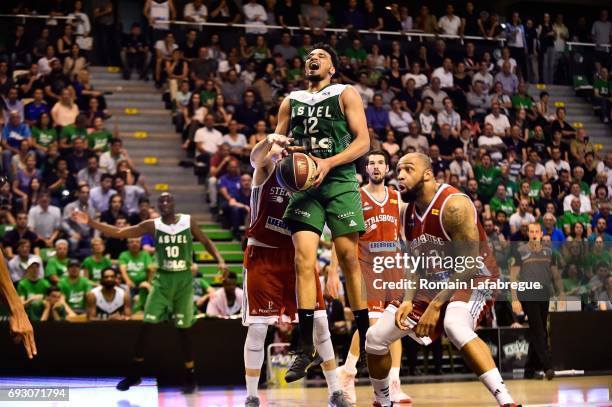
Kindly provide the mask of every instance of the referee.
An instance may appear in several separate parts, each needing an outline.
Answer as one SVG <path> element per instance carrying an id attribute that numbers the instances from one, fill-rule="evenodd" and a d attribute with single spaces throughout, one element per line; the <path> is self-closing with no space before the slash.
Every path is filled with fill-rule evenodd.
<path id="1" fill-rule="evenodd" d="M 539 223 L 535 222 L 528 225 L 528 233 L 529 241 L 518 246 L 515 251 L 514 258 L 514 263 L 511 269 L 510 277 L 512 282 L 539 282 L 542 288 L 522 291 L 517 292 L 515 288 L 511 289 L 512 301 L 512 310 L 517 315 L 526 314 L 529 325 L 528 337 L 530 342 L 529 347 L 527 363 L 525 367 L 525 378 L 534 378 L 536 371 L 543 370 L 547 379 L 551 380 L 554 375 L 548 344 L 547 323 L 550 297 L 554 292 L 552 285 L 553 281 L 560 300 L 564 299 L 561 279 L 556 265 L 552 263 L 552 249 L 548 246 L 542 244 L 542 229 Z"/>

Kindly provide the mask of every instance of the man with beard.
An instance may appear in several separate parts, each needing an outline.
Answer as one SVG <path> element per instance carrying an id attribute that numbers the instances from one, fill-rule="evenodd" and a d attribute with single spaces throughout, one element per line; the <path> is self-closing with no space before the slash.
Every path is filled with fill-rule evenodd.
<path id="1" fill-rule="evenodd" d="M 315 361 L 315 356 L 312 335 L 316 298 L 315 265 L 320 237 L 326 222 L 331 232 L 340 266 L 345 273 L 349 300 L 360 335 L 361 355 L 365 355 L 364 349 L 366 333 L 369 326 L 368 311 L 364 300 L 361 295 L 361 272 L 357 254 L 359 235 L 365 229 L 354 161 L 369 150 L 370 142 L 363 104 L 358 92 L 352 86 L 330 83 L 338 65 L 338 59 L 334 50 L 327 44 L 316 44 L 306 56 L 305 73 L 310 88 L 292 92 L 281 104 L 275 133 L 282 136 L 281 145 L 287 146 L 293 141 L 315 161 L 317 165 L 313 186 L 309 190 L 293 193 L 283 218 L 292 234 L 295 254 L 299 324 L 301 333 L 300 348 L 286 375 L 286 381 L 292 382 L 305 376 L 307 370 Z"/>
<path id="2" fill-rule="evenodd" d="M 74 220 L 101 231 L 104 235 L 118 239 L 135 238 L 147 234 L 155 236 L 156 254 L 159 266 L 152 283 L 152 288 L 145 305 L 143 323 L 136 342 L 135 354 L 129 374 L 117 384 L 117 390 L 126 391 L 132 386 L 140 384 L 144 368 L 144 354 L 147 340 L 150 340 L 151 324 L 159 324 L 166 315 L 174 315 L 174 322 L 179 334 L 180 346 L 184 359 L 184 367 L 183 392 L 189 394 L 195 392 L 197 386 L 194 368 L 194 361 L 190 329 L 195 321 L 193 301 L 193 277 L 191 269 L 193 256 L 193 241 L 194 237 L 203 244 L 207 251 L 216 259 L 220 273 L 227 271 L 225 263 L 212 241 L 202 232 L 194 219 L 189 215 L 175 213 L 174 198 L 170 193 L 162 193 L 158 199 L 158 207 L 161 217 L 144 221 L 134 226 L 118 227 L 96 221 L 85 212 L 75 210 L 72 215 Z M 103 281 L 105 277 L 104 271 L 102 277 Z"/>
<path id="3" fill-rule="evenodd" d="M 402 199 L 408 203 L 402 217 L 405 237 L 411 253 L 428 253 L 426 267 L 416 267 L 408 277 L 413 282 L 426 277 L 429 282 L 442 281 L 465 283 L 471 288 L 471 283 L 495 282 L 499 277 L 499 271 L 492 251 L 486 242 L 486 235 L 478 219 L 474 205 L 467 196 L 452 186 L 436 182 L 428 155 L 417 153 L 410 153 L 401 158 L 397 165 L 399 185 Z M 389 374 L 391 359 L 388 348 L 395 341 L 408 335 L 418 342 L 427 344 L 434 340 L 444 331 L 450 340 L 460 351 L 468 365 L 496 399 L 500 406 L 517 407 L 509 393 L 496 366 L 488 347 L 477 335 L 474 330 L 490 304 L 490 290 L 464 288 L 455 290 L 422 288 L 416 285 L 407 289 L 402 303 L 397 302 L 387 307 L 380 321 L 371 327 L 367 334 L 368 365 L 375 396 L 374 406 L 387 407 L 392 405 L 389 395 Z M 451 244 L 455 244 L 454 262 L 464 259 L 464 270 L 436 266 L 435 256 L 447 257 Z M 469 266 L 467 258 L 481 259 L 481 264 L 474 260 Z"/>
<path id="4" fill-rule="evenodd" d="M 99 285 L 86 294 L 87 308 L 87 318 L 89 321 L 94 320 L 121 320 L 130 319 L 131 313 L 131 298 L 129 292 L 126 292 L 123 288 L 117 287 L 117 278 L 118 274 L 116 270 L 112 268 L 107 268 L 102 271 Z"/>
<path id="5" fill-rule="evenodd" d="M 401 252 L 400 240 L 400 216 L 403 206 L 398 192 L 385 186 L 384 181 L 389 168 L 387 157 L 383 151 L 372 150 L 367 156 L 366 172 L 368 176 L 368 184 L 360 188 L 362 207 L 366 230 L 359 238 L 359 260 L 364 281 L 370 320 L 370 325 L 375 324 L 382 316 L 385 309 L 393 300 L 399 300 L 403 297 L 401 290 L 382 289 L 379 285 L 381 281 L 394 282 L 400 281 L 403 276 L 402 269 L 397 267 L 385 269 L 382 274 L 374 272 L 375 257 L 392 257 Z M 357 371 L 356 367 L 359 357 L 359 332 L 355 332 L 341 375 L 342 386 L 346 397 L 351 403 L 356 404 L 356 395 L 354 382 Z M 390 378 L 390 398 L 395 403 L 411 403 L 411 398 L 401 391 L 399 374 L 400 370 L 402 351 L 402 345 L 400 339 L 390 344 L 391 363 Z"/>
<path id="6" fill-rule="evenodd" d="M 265 354 L 264 347 L 268 326 L 283 321 L 295 321 L 297 311 L 295 274 L 294 267 L 295 250 L 289 237 L 291 233 L 282 219 L 289 201 L 289 193 L 281 187 L 274 175 L 276 161 L 281 158 L 282 144 L 286 137 L 272 134 L 256 144 L 251 153 L 250 159 L 254 170 L 251 197 L 251 221 L 247 233 L 248 241 L 245 253 L 244 270 L 244 288 L 243 325 L 249 326 L 244 346 L 245 377 L 247 392 L 245 407 L 257 407 L 261 404 L 258 395 L 258 385 Z M 329 399 L 328 405 L 332 407 L 346 407 L 350 405 L 343 396 L 338 378 L 337 367 L 325 308 L 325 304 L 317 273 L 313 273 L 312 277 L 316 285 L 316 305 L 312 340 L 320 357 L 319 362 L 328 385 Z"/>

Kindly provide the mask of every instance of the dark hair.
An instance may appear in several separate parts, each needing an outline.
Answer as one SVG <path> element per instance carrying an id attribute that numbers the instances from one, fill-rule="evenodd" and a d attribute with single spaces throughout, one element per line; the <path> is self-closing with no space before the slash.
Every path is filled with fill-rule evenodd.
<path id="1" fill-rule="evenodd" d="M 229 272 L 227 275 L 226 279 L 231 279 L 236 280 L 237 278 L 237 274 L 234 272 Z"/>
<path id="2" fill-rule="evenodd" d="M 108 173 L 105 173 L 101 175 L 101 182 L 102 182 L 107 179 L 111 179 L 112 180 L 114 178 L 113 175 L 112 175 Z"/>
<path id="3" fill-rule="evenodd" d="M 107 267 L 103 269 L 100 274 L 100 279 L 102 279 L 104 275 L 104 273 L 108 271 L 108 270 L 112 271 L 116 278 L 117 274 L 118 276 L 117 270 L 113 267 Z"/>
<path id="4" fill-rule="evenodd" d="M 110 145 L 117 143 L 121 143 L 122 145 L 122 140 L 120 138 L 114 137 L 109 140 L 109 145 Z"/>
<path id="5" fill-rule="evenodd" d="M 150 201 L 148 197 L 144 196 L 143 196 L 141 197 L 140 197 L 138 201 L 138 205 L 145 203 L 150 204 Z"/>
<path id="6" fill-rule="evenodd" d="M 389 165 L 389 157 L 387 152 L 386 151 L 378 150 L 371 150 L 367 153 L 366 158 L 366 160 L 368 160 L 371 155 L 381 155 L 384 157 L 385 165 Z M 366 165 L 367 165 L 367 161 L 366 161 Z"/>
<path id="7" fill-rule="evenodd" d="M 61 292 L 61 290 L 55 285 L 50 285 L 52 286 L 48 287 L 45 293 L 46 296 L 48 296 L 54 292 Z"/>
<path id="8" fill-rule="evenodd" d="M 332 67 L 337 68 L 339 64 L 338 56 L 336 52 L 330 45 L 325 43 L 320 42 L 315 44 L 314 44 L 308 52 L 309 53 L 313 51 L 315 49 L 322 49 L 327 52 L 330 56 L 331 57 Z"/>

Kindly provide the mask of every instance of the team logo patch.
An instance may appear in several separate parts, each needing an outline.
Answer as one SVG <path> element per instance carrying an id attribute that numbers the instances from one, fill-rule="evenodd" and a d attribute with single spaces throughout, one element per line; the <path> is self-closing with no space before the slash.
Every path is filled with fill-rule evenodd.
<path id="1" fill-rule="evenodd" d="M 437 209 L 432 209 L 431 213 L 433 214 L 431 215 L 439 215 L 440 211 Z"/>

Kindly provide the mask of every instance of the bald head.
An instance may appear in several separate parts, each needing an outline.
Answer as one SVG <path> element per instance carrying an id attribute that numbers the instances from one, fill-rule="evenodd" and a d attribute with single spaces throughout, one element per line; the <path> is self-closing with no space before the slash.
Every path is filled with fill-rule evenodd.
<path id="1" fill-rule="evenodd" d="M 430 157 L 428 155 L 418 152 L 413 152 L 407 154 L 400 158 L 398 165 L 398 171 L 402 164 L 411 164 L 417 168 L 423 171 L 428 169 L 432 169 L 432 165 Z"/>
<path id="2" fill-rule="evenodd" d="M 423 192 L 428 185 L 431 190 L 435 189 L 435 179 L 430 158 L 426 155 L 418 152 L 413 152 L 405 155 L 400 159 L 397 165 L 398 182 L 401 195 L 404 202 L 410 202 L 422 196 Z"/>

